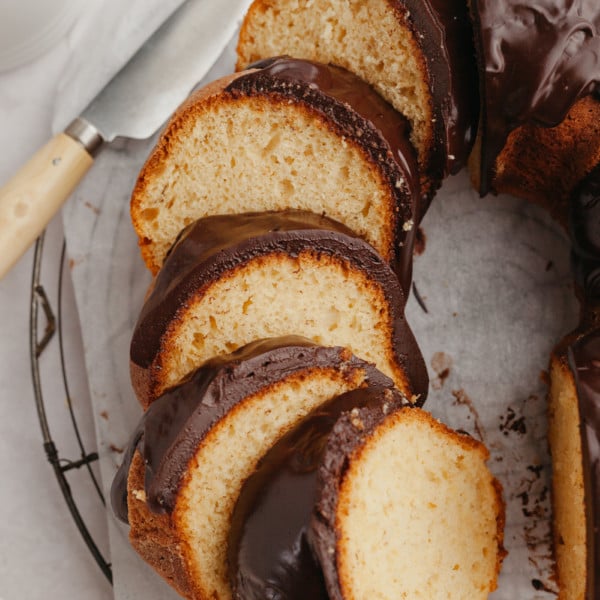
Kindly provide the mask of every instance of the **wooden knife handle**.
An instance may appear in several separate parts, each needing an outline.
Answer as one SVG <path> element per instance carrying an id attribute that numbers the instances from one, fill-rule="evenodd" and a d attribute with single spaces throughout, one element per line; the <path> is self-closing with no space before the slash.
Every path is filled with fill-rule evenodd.
<path id="1" fill-rule="evenodd" d="M 7 183 L 0 191 L 0 279 L 4 276 L 33 243 L 75 188 L 93 163 L 93 158 L 81 144 L 68 135 L 60 133 L 39 150 Z"/>

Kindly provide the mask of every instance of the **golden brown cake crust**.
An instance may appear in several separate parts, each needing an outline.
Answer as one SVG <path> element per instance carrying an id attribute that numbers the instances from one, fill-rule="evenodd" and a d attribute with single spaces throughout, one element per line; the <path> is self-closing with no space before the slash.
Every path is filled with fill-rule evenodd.
<path id="1" fill-rule="evenodd" d="M 496 169 L 493 185 L 496 192 L 512 194 L 538 204 L 547 209 L 554 218 L 566 226 L 569 200 L 576 186 L 600 161 L 600 102 L 591 96 L 586 96 L 577 102 L 571 109 L 562 123 L 552 129 L 531 125 L 524 125 L 512 132 L 496 163 Z"/>
<path id="2" fill-rule="evenodd" d="M 600 4 L 584 0 L 538 0 L 524 3 L 520 0 L 468 0 L 471 14 L 478 65 L 481 109 L 480 142 L 473 165 L 481 168 L 473 175 L 481 194 L 507 192 L 542 204 L 564 222 L 566 216 L 557 204 L 566 202 L 574 186 L 598 162 L 600 150 L 598 137 L 600 106 L 597 90 L 600 74 L 599 47 Z"/>
<path id="3" fill-rule="evenodd" d="M 550 367 L 550 386 L 548 404 L 549 432 L 548 438 L 553 470 L 552 485 L 553 535 L 556 572 L 560 600 L 583 600 L 585 590 L 587 553 L 586 544 L 586 514 L 579 413 L 575 380 L 567 359 L 564 342 L 562 351 L 552 353 Z M 572 335 L 567 338 L 575 341 Z"/>
<path id="4" fill-rule="evenodd" d="M 128 481 L 128 518 L 130 526 L 130 542 L 143 559 L 150 565 L 173 587 L 185 598 L 193 598 L 192 591 L 193 587 L 188 577 L 188 570 L 184 556 L 181 550 L 183 543 L 173 526 L 171 515 L 165 514 L 157 514 L 150 511 L 145 501 L 144 482 L 145 465 L 140 452 L 136 451 L 130 467 Z"/>

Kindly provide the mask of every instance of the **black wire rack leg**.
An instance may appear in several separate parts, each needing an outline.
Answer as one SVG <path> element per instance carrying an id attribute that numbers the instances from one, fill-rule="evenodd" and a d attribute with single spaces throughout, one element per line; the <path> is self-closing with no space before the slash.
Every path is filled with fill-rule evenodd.
<path id="1" fill-rule="evenodd" d="M 70 398 L 65 366 L 61 321 L 62 289 L 62 275 L 65 257 L 64 244 L 59 267 L 59 317 L 57 321 L 45 291 L 40 281 L 44 239 L 45 234 L 43 232 L 36 242 L 32 276 L 30 312 L 30 355 L 32 379 L 35 402 L 43 438 L 43 446 L 48 460 L 51 464 L 68 508 L 77 527 L 90 552 L 108 581 L 112 584 L 112 567 L 104 558 L 88 529 L 77 506 L 67 479 L 65 473 L 76 468 L 86 467 L 96 490 L 104 504 L 104 499 L 98 482 L 91 468 L 92 463 L 99 458 L 96 452 L 86 452 L 79 430 Z M 62 373 L 68 405 L 74 430 L 81 453 L 81 457 L 75 461 L 61 458 L 51 435 L 46 413 L 38 360 L 58 330 L 59 334 L 59 347 Z M 46 324 L 40 340 L 38 321 L 40 306 L 44 312 Z"/>

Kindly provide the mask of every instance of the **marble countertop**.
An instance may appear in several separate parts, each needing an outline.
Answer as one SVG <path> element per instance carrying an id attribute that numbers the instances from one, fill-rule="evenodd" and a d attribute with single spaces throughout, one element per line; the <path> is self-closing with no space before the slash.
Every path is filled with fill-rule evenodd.
<path id="1" fill-rule="evenodd" d="M 29 355 L 29 304 L 33 253 L 31 249 L 0 283 L 0 390 L 0 482 L 0 596 L 1 600 L 49 598 L 80 598 L 104 600 L 112 598 L 112 589 L 91 557 L 69 513 L 51 467 L 46 459 L 34 401 Z M 0 75 L 0 184 L 4 183 L 14 172 L 50 135 L 56 81 L 69 56 L 69 44 L 64 40 L 36 61 Z M 80 508 L 101 549 L 106 551 L 105 513 L 84 471 L 72 471 L 69 480 Z M 72 429 L 66 410 L 65 392 L 58 386 L 45 399 L 51 407 L 51 433 L 60 452 L 75 460 Z M 82 417 L 82 436 L 93 449 L 95 443 L 87 396 L 81 353 L 71 352 L 71 368 L 76 374 L 72 379 L 71 397 Z M 64 313 L 70 316 L 65 334 L 72 344 L 78 345 L 78 325 L 71 287 L 68 280 L 64 288 Z M 53 259 L 58 255 L 62 241 L 62 225 L 58 216 L 48 228 L 44 254 Z M 46 355 L 41 356 L 42 367 L 57 384 L 60 377 L 58 369 Z M 54 269 L 41 275 L 54 302 L 57 276 Z"/>

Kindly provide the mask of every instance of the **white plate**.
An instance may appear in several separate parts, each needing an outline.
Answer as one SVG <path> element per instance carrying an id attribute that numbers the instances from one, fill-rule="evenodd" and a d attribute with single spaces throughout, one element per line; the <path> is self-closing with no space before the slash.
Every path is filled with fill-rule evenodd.
<path id="1" fill-rule="evenodd" d="M 11 69 L 33 60 L 48 50 L 63 37 L 73 24 L 83 7 L 83 3 L 76 0 L 57 0 L 40 2 L 39 0 L 1 0 L 0 5 L 0 71 Z"/>

